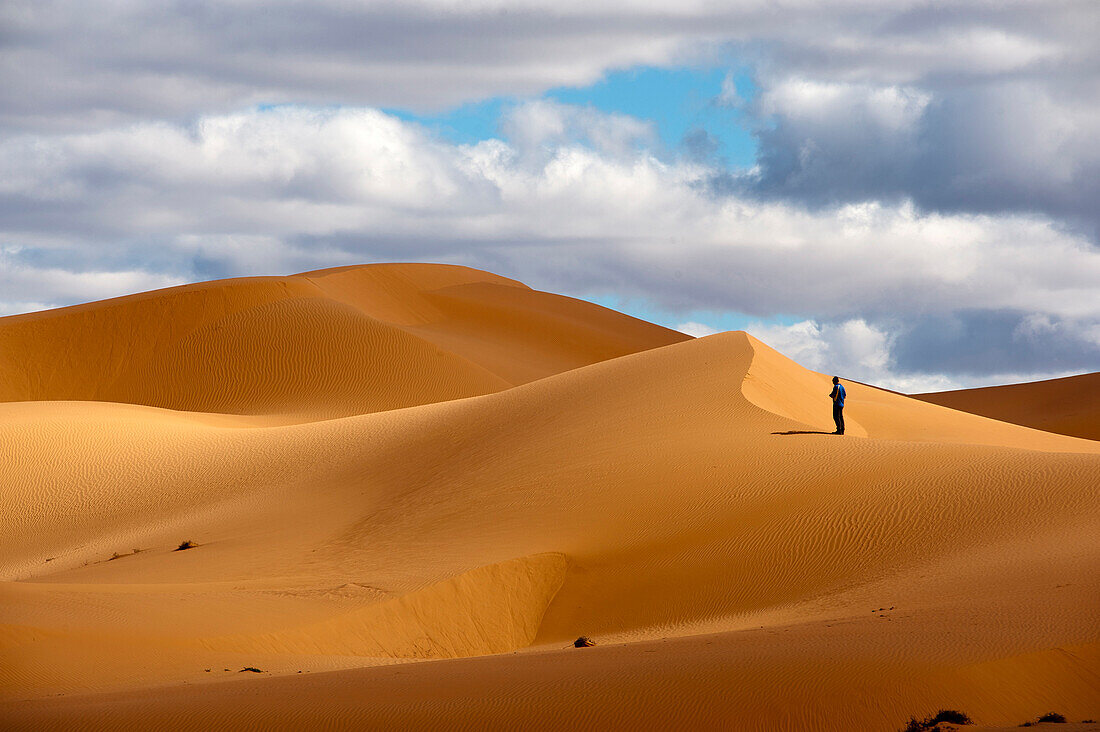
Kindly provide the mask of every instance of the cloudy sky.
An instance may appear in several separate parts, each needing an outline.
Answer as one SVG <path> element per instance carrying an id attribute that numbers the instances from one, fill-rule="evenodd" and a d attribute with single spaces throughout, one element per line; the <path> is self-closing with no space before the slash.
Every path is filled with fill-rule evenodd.
<path id="1" fill-rule="evenodd" d="M 534 287 L 585 298 L 695 334 L 744 327 L 807 366 L 909 392 L 1100 371 L 1100 2 L 928 0 L 650 2 L 641 0 L 425 0 L 398 2 L 243 0 L 3 0 L 0 14 L 0 315 L 25 312 L 203 279 L 292 272 L 369 261 L 435 261 L 467 264 L 523 280 Z"/>

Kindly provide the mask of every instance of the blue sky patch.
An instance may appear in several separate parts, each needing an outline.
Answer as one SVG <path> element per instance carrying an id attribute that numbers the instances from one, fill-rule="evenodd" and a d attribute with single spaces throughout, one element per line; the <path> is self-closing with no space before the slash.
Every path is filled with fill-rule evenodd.
<path id="1" fill-rule="evenodd" d="M 750 121 L 741 106 L 723 101 L 723 90 L 728 78 L 741 102 L 751 101 L 759 92 L 746 68 L 732 71 L 728 67 L 676 68 L 637 67 L 611 73 L 595 84 L 585 87 L 562 87 L 549 90 L 539 97 L 565 104 L 593 108 L 605 113 L 624 114 L 653 123 L 663 149 L 657 152 L 669 157 L 686 156 L 726 167 L 745 168 L 754 166 L 757 148 Z M 482 140 L 502 137 L 501 120 L 508 110 L 524 100 L 512 97 L 497 97 L 464 105 L 433 115 L 422 115 L 399 109 L 383 110 L 405 121 L 416 122 L 443 139 L 459 144 L 472 144 Z"/>
<path id="2" fill-rule="evenodd" d="M 745 330 L 751 323 L 767 326 L 789 326 L 807 319 L 788 315 L 777 315 L 764 318 L 756 316 L 750 316 L 731 311 L 701 310 L 682 312 L 675 312 L 663 309 L 646 300 L 635 298 L 624 298 L 614 294 L 604 294 L 580 298 L 626 314 L 673 329 L 684 323 L 696 323 L 708 326 L 719 332 L 735 330 Z"/>

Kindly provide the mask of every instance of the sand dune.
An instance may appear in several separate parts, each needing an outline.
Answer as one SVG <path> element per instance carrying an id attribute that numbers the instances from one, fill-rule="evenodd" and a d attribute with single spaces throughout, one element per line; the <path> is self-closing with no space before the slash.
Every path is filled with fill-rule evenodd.
<path id="1" fill-rule="evenodd" d="M 915 394 L 914 398 L 940 405 L 1042 430 L 1100 441 L 1100 372 L 1037 382 L 933 393 Z"/>
<path id="2" fill-rule="evenodd" d="M 179 410 L 257 415 L 347 416 L 494 392 L 562 370 L 689 338 L 682 334 L 590 304 L 532 290 L 515 281 L 466 268 L 440 265 L 372 265 L 313 272 L 283 278 L 259 277 L 197 284 L 39 313 L 0 318 L 0 401 L 90 400 L 149 405 Z"/>
<path id="3" fill-rule="evenodd" d="M 416 353 L 428 390 L 418 400 L 414 377 L 362 386 L 354 374 L 323 387 L 242 391 L 202 413 L 140 403 L 40 400 L 0 404 L 0 445 L 19 445 L 0 464 L 0 720 L 47 729 L 80 722 L 93 728 L 251 726 L 638 728 L 647 724 L 729 729 L 892 729 L 945 705 L 963 709 L 984 724 L 1015 724 L 1054 708 L 1077 719 L 1097 715 L 1100 443 L 1029 429 L 855 384 L 849 389 L 849 436 L 829 436 L 828 377 L 810 372 L 742 332 L 681 341 L 663 329 L 469 270 L 416 266 L 392 278 L 383 267 L 333 271 L 326 297 L 446 354 L 388 348 L 380 360 L 396 364 Z M 197 336 L 216 359 L 266 361 L 243 325 L 230 345 Z M 328 308 L 293 340 L 335 344 L 349 324 Z M 435 381 L 470 377 L 469 365 L 503 383 L 449 399 Z M 327 389 L 363 396 L 357 413 L 341 416 Z M 159 313 L 179 289 L 126 301 Z M 186 339 L 150 340 L 148 363 L 169 363 L 160 356 Z M 267 339 L 299 323 L 283 309 Z M 597 648 L 572 649 L 581 633 L 598 639 Z M 157 388 L 172 391 L 176 372 L 165 370 Z M 124 332 L 117 313 L 101 333 Z M 83 375 L 75 356 L 58 362 Z M 398 393 L 384 411 L 379 393 Z M 172 551 L 185 538 L 199 546 Z"/>

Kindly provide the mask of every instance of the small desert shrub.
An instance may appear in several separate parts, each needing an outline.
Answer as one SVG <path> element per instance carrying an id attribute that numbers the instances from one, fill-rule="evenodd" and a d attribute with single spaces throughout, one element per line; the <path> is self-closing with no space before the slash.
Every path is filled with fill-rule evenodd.
<path id="1" fill-rule="evenodd" d="M 1060 713 L 1050 712 L 1038 718 L 1038 722 L 1066 723 L 1067 721 L 1066 717 Z"/>
<path id="2" fill-rule="evenodd" d="M 587 647 L 591 647 L 597 645 L 594 641 L 586 636 L 580 636 L 574 643 L 574 647 L 578 648 Z"/>
<path id="3" fill-rule="evenodd" d="M 955 710 L 941 710 L 930 720 L 933 725 L 942 722 L 966 725 L 973 724 L 973 721 L 965 713 Z"/>
<path id="4" fill-rule="evenodd" d="M 240 670 L 240 672 L 244 672 L 263 673 L 263 671 L 257 668 L 253 667 L 245 667 Z"/>
<path id="5" fill-rule="evenodd" d="M 115 552 L 109 559 L 108 561 L 112 561 L 122 557 L 123 555 L 119 553 Z"/>
<path id="6" fill-rule="evenodd" d="M 190 540 L 185 540 L 179 545 L 175 551 L 181 551 L 196 547 L 197 545 L 196 543 Z"/>
<path id="7" fill-rule="evenodd" d="M 915 718 L 911 718 L 907 726 L 903 728 L 903 732 L 922 732 L 933 729 L 936 725 L 942 722 L 965 725 L 973 724 L 972 720 L 965 713 L 955 710 L 951 710 L 941 709 L 934 715 L 920 721 Z"/>

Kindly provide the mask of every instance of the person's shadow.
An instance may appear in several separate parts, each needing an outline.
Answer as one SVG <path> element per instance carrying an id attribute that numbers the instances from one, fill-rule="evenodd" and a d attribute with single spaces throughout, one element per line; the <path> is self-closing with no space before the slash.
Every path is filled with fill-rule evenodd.
<path id="1" fill-rule="evenodd" d="M 816 431 L 790 430 L 792 431 L 782 431 L 770 433 L 774 435 L 801 435 L 814 434 L 827 435 L 836 434 L 832 432 Z"/>

